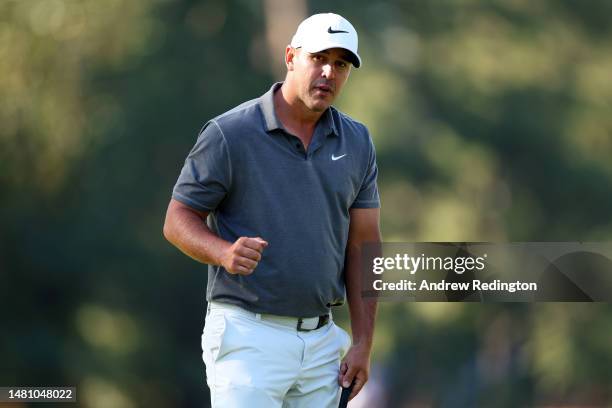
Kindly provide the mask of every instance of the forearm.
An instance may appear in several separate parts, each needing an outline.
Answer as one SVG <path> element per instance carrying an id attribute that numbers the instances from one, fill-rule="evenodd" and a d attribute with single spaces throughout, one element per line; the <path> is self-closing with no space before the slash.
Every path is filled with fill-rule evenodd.
<path id="1" fill-rule="evenodd" d="M 366 347 L 370 350 L 372 346 L 377 307 L 377 300 L 375 297 L 369 298 L 362 298 L 362 280 L 360 264 L 361 260 L 361 245 L 357 244 L 349 244 L 347 250 L 345 268 L 345 280 L 347 292 L 347 298 L 349 309 L 354 345 L 362 345 Z"/>
<path id="2" fill-rule="evenodd" d="M 166 239 L 187 255 L 197 261 L 208 264 L 217 265 L 222 265 L 222 255 L 232 244 L 220 238 L 211 231 L 206 224 L 204 219 L 198 214 L 185 209 L 177 209 L 168 212 L 164 226 L 164 235 Z"/>

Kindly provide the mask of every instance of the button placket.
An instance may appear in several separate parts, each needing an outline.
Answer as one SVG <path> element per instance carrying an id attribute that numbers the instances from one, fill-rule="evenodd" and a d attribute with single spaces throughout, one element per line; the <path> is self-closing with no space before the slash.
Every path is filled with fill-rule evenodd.
<path id="1" fill-rule="evenodd" d="M 305 159 L 307 156 L 305 150 L 301 141 L 295 137 L 294 136 L 294 140 L 292 144 L 294 145 L 300 155 L 304 156 Z"/>

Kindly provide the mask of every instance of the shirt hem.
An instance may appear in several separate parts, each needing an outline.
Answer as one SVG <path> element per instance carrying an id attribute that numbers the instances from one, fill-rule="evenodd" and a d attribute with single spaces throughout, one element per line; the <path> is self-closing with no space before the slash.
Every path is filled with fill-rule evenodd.
<path id="1" fill-rule="evenodd" d="M 176 192 L 172 192 L 172 198 L 182 203 L 199 211 L 205 211 L 209 212 L 214 211 L 214 209 L 200 204 L 181 194 Z"/>

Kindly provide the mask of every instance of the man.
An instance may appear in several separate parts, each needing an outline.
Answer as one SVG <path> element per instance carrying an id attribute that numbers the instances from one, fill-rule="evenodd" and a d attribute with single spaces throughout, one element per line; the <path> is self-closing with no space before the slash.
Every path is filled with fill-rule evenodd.
<path id="1" fill-rule="evenodd" d="M 357 50 L 357 34 L 351 24 L 338 14 L 315 14 L 303 21 L 285 51 L 286 79 L 261 97 L 245 103 L 210 121 L 203 128 L 194 147 L 188 156 L 173 192 L 164 227 L 164 236 L 187 255 L 209 266 L 207 293 L 208 307 L 202 343 L 212 407 L 338 407 L 341 386 L 355 385 L 349 398 L 355 397 L 367 380 L 377 302 L 361 298 L 360 249 L 363 242 L 380 242 L 377 172 L 373 145 L 366 127 L 330 106 L 348 78 L 352 65 L 358 68 L 361 63 Z M 353 339 L 331 321 L 330 308 L 343 303 L 346 288 Z"/>

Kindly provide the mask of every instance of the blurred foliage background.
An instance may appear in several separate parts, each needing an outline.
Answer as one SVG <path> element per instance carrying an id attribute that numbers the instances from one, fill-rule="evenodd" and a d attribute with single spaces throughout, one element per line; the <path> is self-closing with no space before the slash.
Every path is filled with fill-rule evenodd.
<path id="1" fill-rule="evenodd" d="M 334 11 L 347 17 L 358 29 L 363 67 L 353 71 L 337 106 L 370 127 L 378 152 L 385 241 L 606 241 L 612 233 L 612 2 L 604 0 L 465 0 L 397 1 L 215 0 L 0 0 L 0 385 L 76 385 L 81 407 L 204 407 L 209 405 L 199 341 L 204 317 L 206 266 L 194 263 L 162 239 L 161 228 L 171 189 L 204 121 L 266 91 L 272 82 L 283 78 L 282 52 L 300 20 L 313 12 Z M 351 407 L 612 406 L 612 308 L 606 304 L 543 304 L 383 303 L 380 308 L 371 382 Z M 346 328 L 346 309 L 335 314 Z"/>

